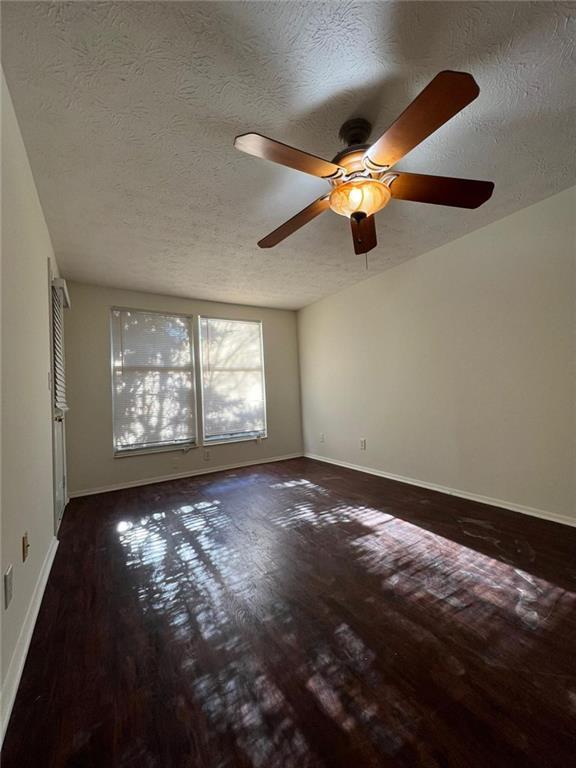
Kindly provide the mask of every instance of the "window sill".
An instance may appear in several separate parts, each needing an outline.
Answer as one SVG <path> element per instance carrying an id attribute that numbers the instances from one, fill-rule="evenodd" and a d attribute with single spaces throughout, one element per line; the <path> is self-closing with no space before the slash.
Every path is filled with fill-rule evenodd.
<path id="1" fill-rule="evenodd" d="M 186 444 L 171 444 L 166 446 L 135 449 L 128 449 L 114 450 L 113 457 L 116 458 L 124 458 L 132 456 L 139 456 L 158 453 L 175 452 L 185 453 L 199 447 L 198 443 L 190 443 Z"/>
<path id="2" fill-rule="evenodd" d="M 246 442 L 259 442 L 268 439 L 268 435 L 262 435 L 258 436 L 250 436 L 236 437 L 213 439 L 205 438 L 203 442 L 203 447 L 207 448 L 213 445 L 217 445 Z"/>

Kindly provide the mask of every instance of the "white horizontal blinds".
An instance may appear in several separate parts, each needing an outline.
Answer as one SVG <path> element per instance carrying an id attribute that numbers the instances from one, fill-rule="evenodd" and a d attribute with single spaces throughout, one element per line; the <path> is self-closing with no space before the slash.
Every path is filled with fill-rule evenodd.
<path id="1" fill-rule="evenodd" d="M 265 394 L 261 322 L 200 318 L 200 336 L 202 369 L 203 425 L 205 441 L 220 440 L 264 435 L 266 431 Z"/>
<path id="2" fill-rule="evenodd" d="M 54 406 L 62 411 L 66 411 L 68 408 L 66 398 L 65 366 L 64 359 L 64 308 L 62 290 L 52 285 L 52 336 L 53 352 L 52 356 L 53 372 L 53 402 Z"/>
<path id="3" fill-rule="evenodd" d="M 194 379 L 191 322 L 188 317 L 132 310 L 113 309 L 112 314 L 112 353 L 114 444 L 117 451 L 151 448 L 195 442 L 196 437 Z"/>

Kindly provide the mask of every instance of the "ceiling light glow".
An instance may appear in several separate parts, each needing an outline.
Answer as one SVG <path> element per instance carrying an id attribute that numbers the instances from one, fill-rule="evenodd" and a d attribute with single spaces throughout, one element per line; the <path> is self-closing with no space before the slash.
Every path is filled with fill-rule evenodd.
<path id="1" fill-rule="evenodd" d="M 342 183 L 332 190 L 329 199 L 330 208 L 336 213 L 343 216 L 350 217 L 356 213 L 363 213 L 369 216 L 377 212 L 386 206 L 391 198 L 391 193 L 388 187 L 381 182 L 373 179 L 361 178 Z"/>

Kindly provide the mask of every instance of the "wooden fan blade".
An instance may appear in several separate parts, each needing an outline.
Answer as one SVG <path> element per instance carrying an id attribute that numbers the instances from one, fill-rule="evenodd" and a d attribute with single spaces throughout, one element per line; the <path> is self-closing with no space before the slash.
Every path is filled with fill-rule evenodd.
<path id="1" fill-rule="evenodd" d="M 235 137 L 234 146 L 245 153 L 258 157 L 322 178 L 332 178 L 340 175 L 346 171 L 338 165 L 256 133 L 249 133 Z"/>
<path id="2" fill-rule="evenodd" d="M 356 254 L 364 254 L 376 247 L 377 241 L 374 215 L 366 216 L 360 219 L 350 218 L 354 246 L 354 250 Z"/>
<path id="3" fill-rule="evenodd" d="M 274 246 L 296 231 L 310 221 L 329 208 L 329 196 L 327 195 L 316 200 L 257 243 L 260 248 L 269 248 Z"/>
<path id="4" fill-rule="evenodd" d="M 480 206 L 490 198 L 493 192 L 494 182 L 408 173 L 399 173 L 397 178 L 389 184 L 392 198 L 426 203 L 472 209 Z"/>
<path id="5" fill-rule="evenodd" d="M 377 168 L 389 168 L 476 98 L 479 93 L 479 88 L 472 76 L 463 72 L 443 71 L 436 76 L 377 141 L 366 152 L 364 158 L 368 166 L 372 163 Z"/>

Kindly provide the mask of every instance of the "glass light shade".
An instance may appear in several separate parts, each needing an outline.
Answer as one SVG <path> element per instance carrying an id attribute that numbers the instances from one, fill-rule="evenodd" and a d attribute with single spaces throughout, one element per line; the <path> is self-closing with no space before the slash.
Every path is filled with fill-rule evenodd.
<path id="1" fill-rule="evenodd" d="M 378 181 L 371 179 L 362 178 L 343 183 L 335 187 L 330 194 L 329 203 L 331 208 L 335 213 L 348 217 L 355 213 L 362 212 L 369 216 L 384 208 L 391 199 L 391 192 L 386 185 Z"/>

